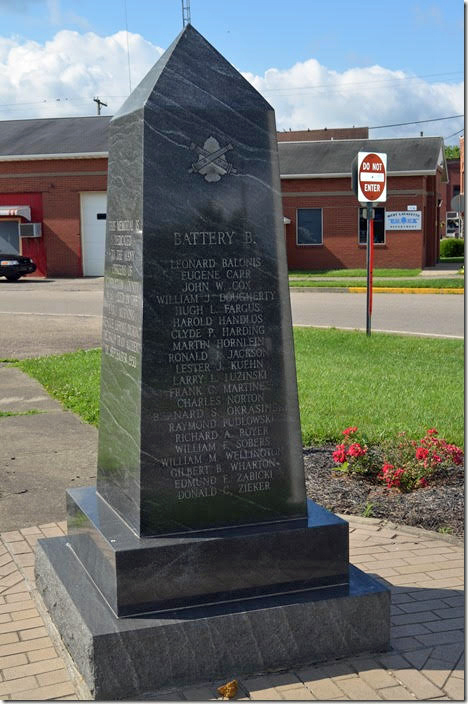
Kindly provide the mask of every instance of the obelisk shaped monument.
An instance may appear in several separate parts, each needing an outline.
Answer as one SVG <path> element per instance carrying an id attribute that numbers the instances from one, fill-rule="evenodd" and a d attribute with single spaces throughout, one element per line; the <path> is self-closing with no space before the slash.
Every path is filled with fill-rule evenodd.
<path id="1" fill-rule="evenodd" d="M 109 190 L 103 330 L 102 382 L 97 485 L 67 490 L 67 536 L 37 541 L 35 586 L 89 690 L 86 700 L 153 699 L 156 692 L 272 671 L 388 647 L 390 631 L 390 591 L 349 564 L 347 522 L 305 498 L 305 494 L 274 114 L 265 99 L 189 24 L 110 121 Z"/>
<path id="2" fill-rule="evenodd" d="M 306 515 L 304 480 L 274 112 L 261 95 L 189 24 L 130 96 L 110 123 L 108 204 L 103 332 L 101 411 L 97 486 L 98 492 L 141 537 L 229 526 L 277 521 Z"/>

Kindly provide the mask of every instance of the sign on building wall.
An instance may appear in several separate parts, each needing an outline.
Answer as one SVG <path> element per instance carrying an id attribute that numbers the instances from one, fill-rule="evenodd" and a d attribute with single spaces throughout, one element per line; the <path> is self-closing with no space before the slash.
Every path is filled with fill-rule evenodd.
<path id="1" fill-rule="evenodd" d="M 385 216 L 385 231 L 400 230 L 421 230 L 422 224 L 421 211 L 386 211 Z"/>

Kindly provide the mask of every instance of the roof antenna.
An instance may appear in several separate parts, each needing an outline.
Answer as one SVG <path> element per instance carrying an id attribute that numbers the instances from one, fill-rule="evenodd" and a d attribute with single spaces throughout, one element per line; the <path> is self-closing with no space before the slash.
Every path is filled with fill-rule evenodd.
<path id="1" fill-rule="evenodd" d="M 189 24 L 191 24 L 190 0 L 182 0 L 182 8 L 183 28 L 184 28 Z"/>

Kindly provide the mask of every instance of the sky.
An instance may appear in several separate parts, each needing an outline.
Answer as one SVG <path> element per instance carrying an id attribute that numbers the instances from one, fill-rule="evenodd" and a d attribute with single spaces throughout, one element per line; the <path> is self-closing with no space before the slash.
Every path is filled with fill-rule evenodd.
<path id="1" fill-rule="evenodd" d="M 294 130 L 357 126 L 369 126 L 371 138 L 443 135 L 446 144 L 457 144 L 464 124 L 464 110 L 464 2 L 460 0 L 289 0 L 190 0 L 192 25 L 246 77 L 274 107 L 278 130 Z M 0 0 L 0 120 L 97 114 L 96 96 L 106 103 L 101 114 L 112 115 L 182 29 L 182 0 Z M 407 122 L 411 125 L 387 126 Z"/>

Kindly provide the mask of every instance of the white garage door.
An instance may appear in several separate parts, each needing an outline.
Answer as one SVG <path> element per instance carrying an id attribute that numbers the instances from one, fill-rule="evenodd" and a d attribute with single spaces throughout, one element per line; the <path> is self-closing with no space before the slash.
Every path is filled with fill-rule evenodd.
<path id="1" fill-rule="evenodd" d="M 83 276 L 104 276 L 105 245 L 107 198 L 106 192 L 86 192 L 81 194 L 81 233 L 83 265 Z"/>

